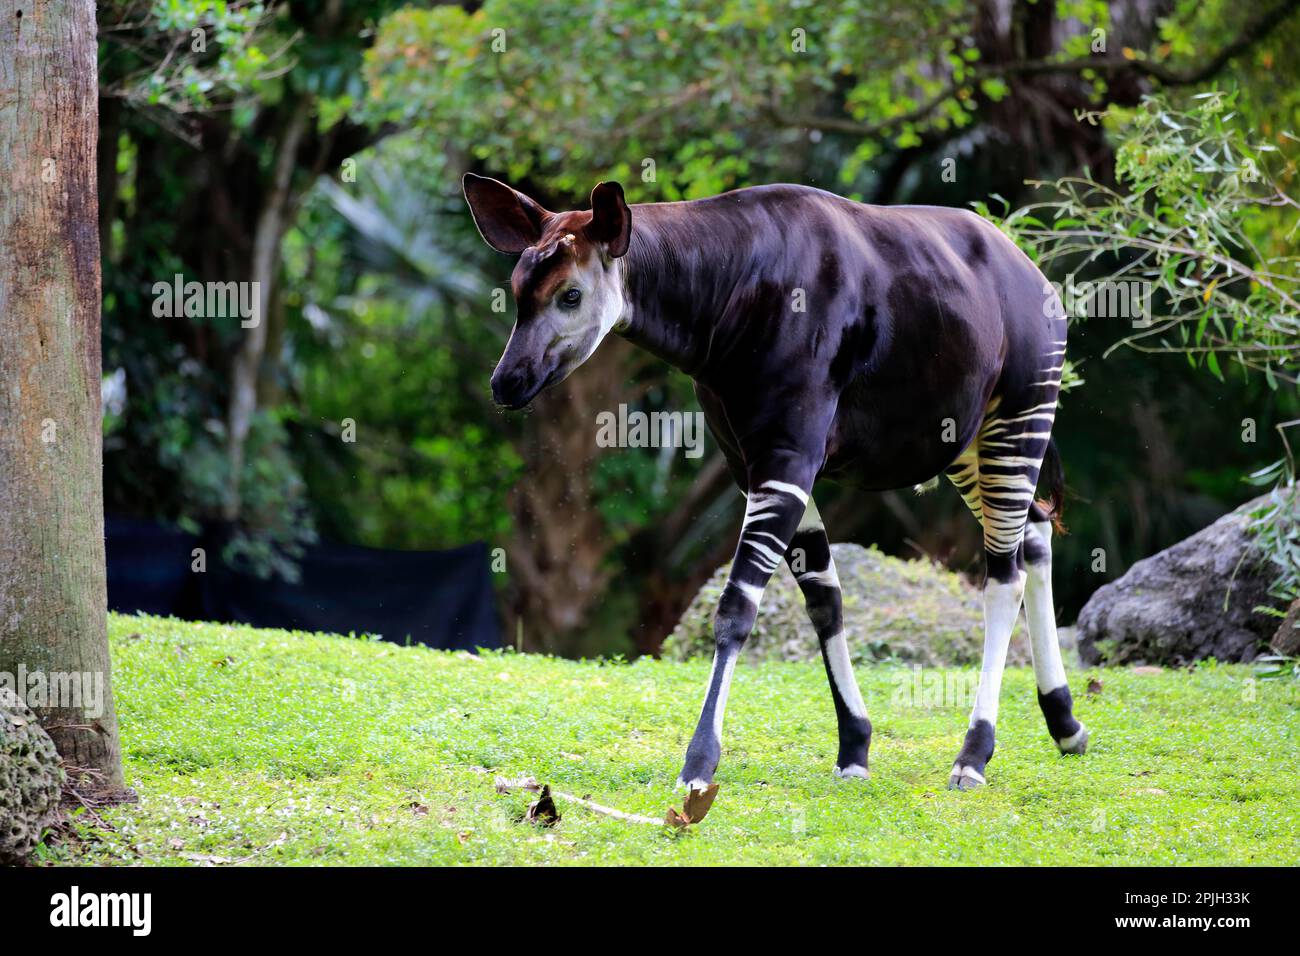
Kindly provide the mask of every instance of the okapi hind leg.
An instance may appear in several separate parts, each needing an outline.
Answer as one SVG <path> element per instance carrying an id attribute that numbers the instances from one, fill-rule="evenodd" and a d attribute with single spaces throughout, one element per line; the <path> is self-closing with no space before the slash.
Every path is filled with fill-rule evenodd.
<path id="1" fill-rule="evenodd" d="M 985 783 L 985 769 L 995 750 L 995 733 L 1001 684 L 1009 642 L 1025 591 L 1025 576 L 1015 557 L 986 550 L 987 572 L 983 590 L 985 631 L 983 658 L 976 697 L 965 738 L 950 774 L 949 789 L 969 790 Z"/>
<path id="2" fill-rule="evenodd" d="M 843 628 L 841 588 L 824 526 L 814 502 L 810 499 L 804 516 L 786 554 L 786 559 L 805 598 L 806 610 L 818 637 L 836 714 L 839 742 L 837 759 L 833 772 L 839 778 L 869 778 L 868 758 L 872 729 L 853 669 Z"/>
<path id="3" fill-rule="evenodd" d="M 1039 703 L 1049 732 L 1062 754 L 1084 754 L 1089 738 L 1087 729 L 1072 715 L 1073 704 L 1062 661 L 1056 625 L 1051 576 L 1051 525 L 1045 512 L 1035 504 L 1031 507 L 1024 545 L 1024 556 L 1027 572 L 1025 606 Z"/>
<path id="4" fill-rule="evenodd" d="M 696 729 L 689 744 L 678 784 L 694 790 L 709 786 L 721 757 L 721 731 L 726 703 L 737 658 L 753 626 L 765 586 L 785 555 L 806 507 L 814 469 L 809 467 L 783 471 L 754 469 L 758 478 L 750 480 L 744 521 L 733 562 L 714 619 L 715 652 L 712 670 Z"/>
<path id="5" fill-rule="evenodd" d="M 986 572 L 983 592 L 985 637 L 979 683 L 965 738 L 950 774 L 949 789 L 969 790 L 985 783 L 985 768 L 993 755 L 1000 689 L 1010 638 L 1025 595 L 1026 577 L 1022 550 L 1027 518 L 1034 494 L 1055 408 L 1054 399 L 1017 414 L 1000 408 L 1000 397 L 990 401 L 977 438 L 946 472 L 980 522 L 984 533 Z"/>

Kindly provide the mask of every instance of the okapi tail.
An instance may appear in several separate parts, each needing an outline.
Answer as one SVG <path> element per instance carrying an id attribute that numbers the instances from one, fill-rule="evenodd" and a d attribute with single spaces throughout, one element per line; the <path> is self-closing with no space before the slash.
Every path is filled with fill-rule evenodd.
<path id="1" fill-rule="evenodd" d="M 1065 480 L 1063 464 L 1054 439 L 1049 439 L 1039 476 L 1039 491 L 1046 491 L 1046 499 L 1037 499 L 1036 503 L 1046 514 L 1056 532 L 1063 535 L 1067 530 L 1062 520 L 1065 494 Z"/>

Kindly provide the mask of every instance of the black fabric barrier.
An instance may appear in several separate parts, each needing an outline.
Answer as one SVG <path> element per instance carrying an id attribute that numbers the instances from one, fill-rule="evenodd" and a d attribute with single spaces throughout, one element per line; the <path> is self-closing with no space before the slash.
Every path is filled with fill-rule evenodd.
<path id="1" fill-rule="evenodd" d="M 395 643 L 418 643 L 441 649 L 499 648 L 501 640 L 486 546 L 482 541 L 447 551 L 389 551 L 324 542 L 311 546 L 300 561 L 301 581 L 291 584 L 279 578 L 264 580 L 226 566 L 220 561 L 221 545 L 217 534 L 193 535 L 148 521 L 110 516 L 106 520 L 108 601 L 111 610 L 311 631 L 376 634 Z M 205 549 L 207 568 L 203 573 L 192 572 L 193 548 Z"/>
<path id="2" fill-rule="evenodd" d="M 201 618 L 201 575 L 191 572 L 193 549 L 204 546 L 202 538 L 152 521 L 108 515 L 105 520 L 108 605 L 110 610 L 126 613 L 143 612 L 156 615 L 193 619 Z"/>

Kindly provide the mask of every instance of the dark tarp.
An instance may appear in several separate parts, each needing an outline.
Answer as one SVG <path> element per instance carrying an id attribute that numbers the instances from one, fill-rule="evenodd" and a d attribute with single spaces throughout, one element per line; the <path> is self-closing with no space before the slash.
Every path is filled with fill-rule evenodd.
<path id="1" fill-rule="evenodd" d="M 225 566 L 220 559 L 221 543 L 146 521 L 111 516 L 105 520 L 109 609 L 300 630 L 379 635 L 396 643 L 418 643 L 441 649 L 499 648 L 501 641 L 486 545 L 480 542 L 445 551 L 388 551 L 324 542 L 311 546 L 299 563 L 301 580 L 293 585 L 278 578 L 263 580 Z M 191 572 L 192 550 L 204 546 L 208 565 L 205 573 Z"/>
<path id="2" fill-rule="evenodd" d="M 142 612 L 162 616 L 196 619 L 201 616 L 201 575 L 192 573 L 193 549 L 203 546 L 200 537 L 147 520 L 110 516 L 105 519 L 108 596 L 109 609 L 126 613 Z"/>

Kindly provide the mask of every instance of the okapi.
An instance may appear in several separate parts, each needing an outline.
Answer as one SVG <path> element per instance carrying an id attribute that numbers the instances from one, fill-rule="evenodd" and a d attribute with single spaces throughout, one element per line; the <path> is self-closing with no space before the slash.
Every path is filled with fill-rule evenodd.
<path id="1" fill-rule="evenodd" d="M 839 742 L 836 776 L 866 778 L 872 730 L 842 633 L 841 594 L 825 528 L 810 494 L 819 476 L 874 491 L 917 486 L 944 472 L 982 525 L 985 555 L 983 664 L 968 729 L 948 783 L 963 791 L 981 784 L 992 754 L 1001 680 L 1011 633 L 1024 598 L 1039 700 L 1049 731 L 1061 753 L 1084 753 L 1089 732 L 1075 719 L 1058 643 L 1051 587 L 1051 519 L 1060 511 L 1063 476 L 1051 436 L 1065 352 L 1066 319 L 1058 296 L 1033 263 L 1000 231 L 970 211 L 940 207 L 863 205 L 811 187 L 763 185 L 696 201 L 628 205 L 618 183 L 597 184 L 588 210 L 554 213 L 501 182 L 467 173 L 462 186 L 477 227 L 489 247 L 520 256 L 511 278 L 518 318 L 490 383 L 496 403 L 517 410 L 582 364 L 612 331 L 690 375 L 706 419 L 747 502 L 739 541 L 714 622 L 716 651 L 704 702 L 678 783 L 697 790 L 710 784 L 720 759 L 722 720 L 734 667 L 768 581 L 782 560 L 790 561 L 819 640 L 837 717 Z M 1034 500 L 1043 465 L 1049 501 Z"/>

